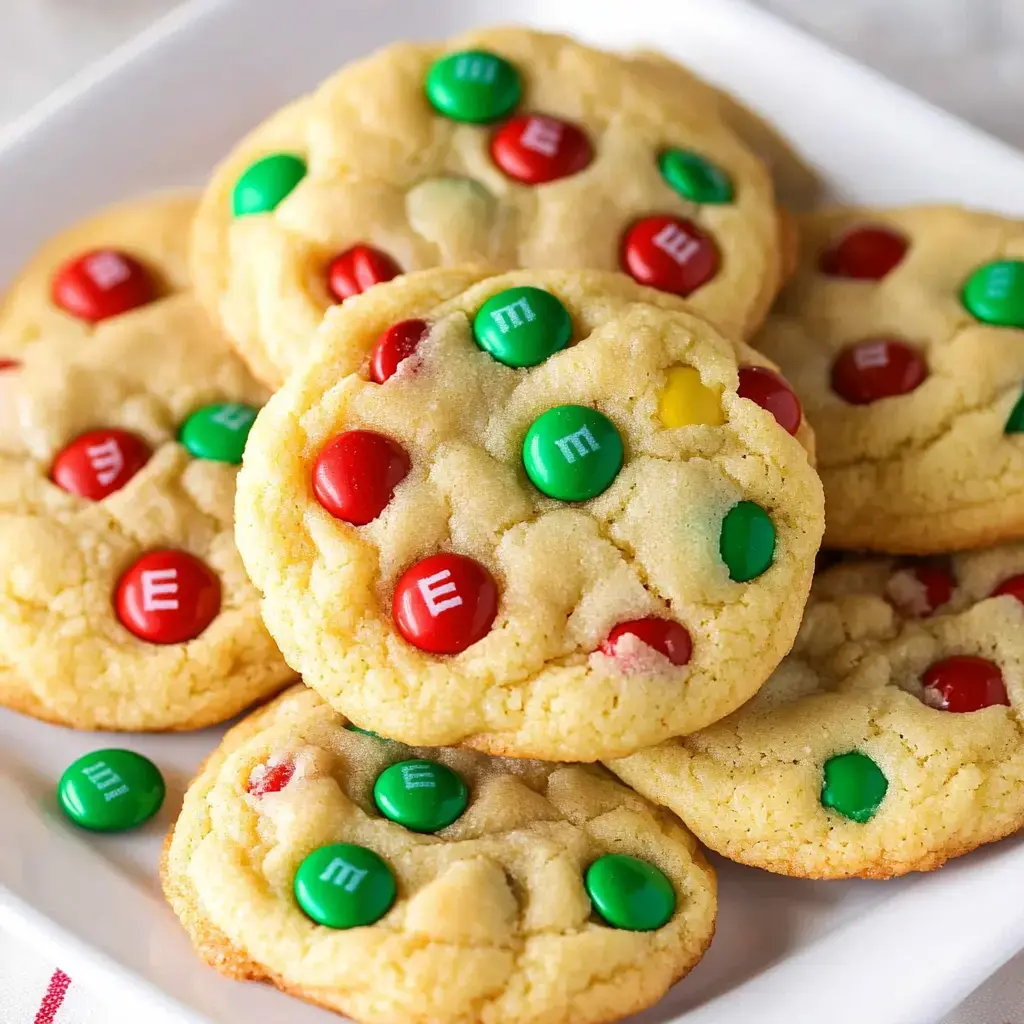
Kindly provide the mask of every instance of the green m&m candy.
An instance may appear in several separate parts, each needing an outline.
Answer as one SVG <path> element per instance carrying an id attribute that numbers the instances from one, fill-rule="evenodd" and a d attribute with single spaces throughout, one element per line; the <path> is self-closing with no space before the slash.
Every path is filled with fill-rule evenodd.
<path id="1" fill-rule="evenodd" d="M 676 904 L 675 891 L 667 878 L 659 869 L 645 861 L 628 855 L 610 854 L 598 858 L 587 870 L 584 880 L 586 890 L 596 911 L 612 927 L 635 931 L 650 931 L 660 928 L 672 918 Z"/>
<path id="2" fill-rule="evenodd" d="M 759 576 L 769 568 L 773 561 L 776 537 L 774 525 L 766 512 L 754 502 L 742 501 L 732 507 L 723 519 L 720 536 L 720 554 L 729 571 L 730 579 L 737 582 L 746 582 Z"/>
<path id="3" fill-rule="evenodd" d="M 246 440 L 258 411 L 250 405 L 239 403 L 221 403 L 203 407 L 189 416 L 180 430 L 180 442 L 197 458 L 236 464 L 241 462 Z"/>
<path id="4" fill-rule="evenodd" d="M 330 928 L 343 929 L 371 925 L 385 915 L 396 899 L 396 886 L 393 874 L 384 860 L 371 850 L 354 844 L 340 843 L 323 846 L 313 851 L 301 863 L 295 875 L 293 886 L 295 897 L 301 909 L 315 922 Z"/>
<path id="5" fill-rule="evenodd" d="M 120 749 L 102 749 L 82 756 L 67 768 L 59 781 L 57 793 L 61 809 L 76 825 L 93 831 L 108 832 L 122 831 L 138 827 L 153 817 L 161 806 L 165 796 L 165 783 L 159 770 L 149 759 L 132 751 Z"/>
<path id="6" fill-rule="evenodd" d="M 695 153 L 680 149 L 671 149 L 662 153 L 658 161 L 660 171 L 667 184 L 682 197 L 696 203 L 707 204 L 727 204 L 733 201 L 733 189 L 730 179 L 719 167 Z"/>
<path id="7" fill-rule="evenodd" d="M 237 180 L 232 195 L 232 212 L 235 217 L 271 212 L 286 198 L 306 175 L 307 167 L 305 161 L 295 154 L 285 153 L 275 153 L 267 156 L 250 165 Z"/>
<path id="8" fill-rule="evenodd" d="M 1013 408 L 1006 422 L 1004 429 L 1006 434 L 1024 433 L 1024 393 L 1018 399 Z"/>
<path id="9" fill-rule="evenodd" d="M 361 728 L 350 722 L 344 727 L 349 731 L 376 739 L 383 739 L 373 731 Z"/>
<path id="10" fill-rule="evenodd" d="M 473 319 L 473 334 L 478 346 L 505 365 L 522 368 L 537 365 L 568 344 L 572 334 L 572 321 L 563 304 L 551 293 L 535 287 L 525 286 L 503 290 L 483 304 Z"/>
<path id="11" fill-rule="evenodd" d="M 1002 260 L 986 264 L 975 270 L 965 284 L 962 295 L 962 301 L 966 309 L 980 321 L 997 326 L 1019 328 L 1024 328 L 1024 260 Z"/>
<path id="12" fill-rule="evenodd" d="M 468 805 L 468 789 L 462 778 L 446 765 L 423 759 L 403 761 L 390 766 L 378 776 L 373 790 L 375 803 L 384 816 L 413 831 L 427 833 L 437 832 L 451 824 L 462 815 Z"/>
<path id="13" fill-rule="evenodd" d="M 563 405 L 550 409 L 535 420 L 527 432 L 523 446 L 523 463 L 528 476 L 537 488 L 547 496 L 564 501 L 584 501 L 599 495 L 611 485 L 623 465 L 624 451 L 620 435 L 610 420 L 597 410 L 578 405 Z"/>
<path id="14" fill-rule="evenodd" d="M 519 74 L 511 63 L 493 53 L 481 50 L 467 50 L 453 53 L 441 58 L 432 65 L 425 83 L 427 99 L 438 113 L 457 122 L 485 123 L 497 120 L 509 114 L 520 101 L 522 89 Z"/>
<path id="15" fill-rule="evenodd" d="M 829 808 L 858 823 L 865 823 L 873 817 L 886 794 L 888 787 L 888 781 L 878 765 L 868 756 L 858 752 L 852 752 L 835 756 L 826 761 L 823 770 L 823 782 L 820 799 L 823 806 Z"/>

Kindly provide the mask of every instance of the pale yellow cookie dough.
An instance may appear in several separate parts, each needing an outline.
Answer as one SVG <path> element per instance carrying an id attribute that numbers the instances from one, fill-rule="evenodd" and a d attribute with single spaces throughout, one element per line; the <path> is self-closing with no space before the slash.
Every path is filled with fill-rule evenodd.
<path id="1" fill-rule="evenodd" d="M 255 701 L 275 693 L 293 677 L 262 624 L 256 594 L 245 575 L 233 538 L 233 507 L 236 465 L 193 458 L 176 439 L 181 423 L 198 407 L 225 400 L 261 405 L 267 394 L 233 353 L 187 289 L 185 250 L 193 199 L 172 197 L 143 200 L 107 211 L 68 231 L 42 250 L 15 284 L 0 316 L 0 353 L 14 353 L 22 365 L 2 374 L 0 468 L 0 703 L 37 717 L 78 728 L 153 730 L 197 728 L 227 719 Z M 156 645 L 136 638 L 117 619 L 112 601 L 120 575 L 144 553 L 157 548 L 182 548 L 205 562 L 220 577 L 221 612 L 197 638 L 184 644 Z M 103 246 L 122 248 L 139 258 L 162 283 L 158 300 L 92 327 L 59 311 L 49 299 L 53 271 L 76 252 Z M 143 438 L 153 450 L 148 463 L 120 489 L 98 502 L 62 490 L 49 479 L 55 456 L 82 433 L 102 427 L 124 428 Z"/>
<path id="2" fill-rule="evenodd" d="M 817 581 L 794 650 L 750 703 L 709 729 L 608 764 L 624 781 L 655 802 L 675 810 L 706 845 L 734 860 L 782 874 L 815 878 L 888 877 L 929 869 L 1024 828 L 1024 606 L 1013 596 L 986 599 L 995 585 L 1024 568 L 1020 547 L 966 555 L 958 561 L 958 584 L 949 614 L 905 619 L 891 600 L 892 563 L 852 563 L 824 573 Z M 928 705 L 922 677 L 932 664 L 960 654 L 984 659 L 997 665 L 1011 705 L 955 713 Z M 861 824 L 821 804 L 824 766 L 829 758 L 853 752 L 864 754 L 879 766 L 889 785 L 873 817 Z"/>
<path id="3" fill-rule="evenodd" d="M 754 344 L 780 365 L 803 401 L 805 413 L 817 433 L 827 509 L 826 546 L 925 555 L 1024 538 L 1024 434 L 1005 434 L 1007 420 L 1020 397 L 1024 371 L 1024 330 L 981 324 L 961 304 L 961 290 L 974 269 L 993 260 L 1024 258 L 1024 223 L 952 207 L 926 207 L 897 210 L 840 210 L 806 215 L 799 222 L 803 243 L 800 267 Z M 878 337 L 901 340 L 924 354 L 929 375 L 913 392 L 863 405 L 847 404 L 829 386 L 833 360 L 846 345 Z M 883 225 L 904 234 L 910 246 L 903 260 L 880 281 L 861 281 L 827 276 L 817 267 L 820 254 L 854 226 Z"/>
<path id="4" fill-rule="evenodd" d="M 669 813 L 659 811 L 598 768 L 498 759 L 461 749 L 417 750 L 345 729 L 345 721 L 308 689 L 296 688 L 233 728 L 192 784 L 166 846 L 162 874 L 166 895 L 204 960 L 231 977 L 263 980 L 366 1024 L 391 1024 L 397 1020 L 427 1024 L 599 1024 L 616 1020 L 653 1004 L 698 962 L 713 937 L 716 910 L 716 880 L 692 836 Z M 397 902 L 377 924 L 342 931 L 320 926 L 305 916 L 292 897 L 293 876 L 304 857 L 322 844 L 353 842 L 380 854 L 397 877 Z M 471 790 L 468 810 L 438 834 L 416 834 L 381 816 L 372 799 L 373 782 L 386 766 L 412 757 L 434 759 L 458 771 Z M 588 865 L 605 853 L 631 854 L 654 864 L 667 876 L 676 892 L 676 912 L 662 928 L 645 932 L 611 928 L 594 914 L 582 878 Z M 261 795 L 249 793 L 249 781 L 286 760 L 296 768 L 285 788 Z"/>
<path id="5" fill-rule="evenodd" d="M 692 293 L 693 307 L 730 333 L 750 333 L 760 324 L 781 282 L 784 262 L 781 229 L 768 172 L 722 121 L 714 94 L 673 88 L 643 62 L 591 49 L 564 37 L 511 27 L 475 31 L 441 44 L 397 44 L 344 68 L 313 93 L 278 112 L 241 141 L 216 172 L 204 196 L 195 225 L 192 265 L 199 293 L 259 378 L 277 386 L 295 365 L 331 301 L 325 270 L 335 255 L 361 242 L 385 251 L 406 271 L 477 262 L 499 267 L 619 269 L 622 236 L 636 219 L 660 213 L 689 217 L 714 237 L 722 257 L 718 275 Z M 595 159 L 581 173 L 539 186 L 514 182 L 495 165 L 488 150 L 495 126 L 456 123 L 437 114 L 424 97 L 424 80 L 433 62 L 447 52 L 480 47 L 505 57 L 517 67 L 524 83 L 519 112 L 542 113 L 572 121 L 587 132 Z M 308 174 L 272 213 L 232 218 L 232 191 L 241 173 L 258 159 L 275 152 L 293 153 L 308 162 Z M 732 180 L 735 196 L 732 203 L 697 205 L 679 196 L 661 177 L 656 159 L 668 146 L 692 150 L 717 164 Z"/>
<path id="6" fill-rule="evenodd" d="M 821 196 L 822 182 L 819 174 L 776 125 L 738 99 L 731 93 L 701 78 L 687 67 L 657 51 L 643 50 L 630 56 L 631 66 L 637 72 L 648 75 L 666 91 L 691 108 L 704 109 L 715 108 L 721 118 L 752 151 L 765 163 L 771 174 L 777 199 L 790 210 L 810 209 Z"/>
<path id="7" fill-rule="evenodd" d="M 987 549 L 981 549 L 925 559 L 851 556 L 815 576 L 812 588 L 812 600 L 840 604 L 849 600 L 861 603 L 866 594 L 879 598 L 892 608 L 890 631 L 895 631 L 903 619 L 923 618 L 960 612 L 991 596 L 1000 588 L 1012 583 L 1014 588 L 1024 595 L 1024 543 L 1017 542 Z M 930 589 L 928 584 L 931 579 L 940 581 Z"/>
<path id="8" fill-rule="evenodd" d="M 675 298 L 640 288 L 622 274 L 522 271 L 488 278 L 482 270 L 434 270 L 404 277 L 348 302 L 327 316 L 310 359 L 264 407 L 249 438 L 236 504 L 237 539 L 248 572 L 263 596 L 263 617 L 293 667 L 338 710 L 375 732 L 423 745 L 469 744 L 493 754 L 583 761 L 627 753 L 712 723 L 748 699 L 775 668 L 796 635 L 823 526 L 821 486 L 801 442 L 811 443 L 806 427 L 791 437 L 766 410 L 737 395 L 737 365 L 765 362 L 743 344 L 735 348 Z M 413 562 L 449 550 L 481 561 L 498 582 L 498 617 L 487 635 L 457 656 L 431 656 L 402 639 L 390 617 L 395 581 Z M 626 447 L 625 465 L 605 493 L 573 505 L 546 498 L 527 481 L 520 458 L 524 435 L 539 413 L 562 403 L 596 407 L 613 421 Z M 337 433 L 364 427 L 396 439 L 411 456 L 412 469 L 377 520 L 357 528 L 330 516 L 312 494 L 311 474 L 320 451 Z M 530 370 L 509 369 L 476 347 L 470 320 L 490 296 L 520 284 L 547 289 L 572 316 L 574 344 Z M 773 564 L 750 582 L 732 582 L 719 550 L 723 516 L 744 499 L 763 507 L 777 535 Z M 690 663 L 679 668 L 638 642 L 633 657 L 608 657 L 597 649 L 615 624 L 651 615 L 681 621 L 694 641 Z M 665 428 L 657 407 L 669 370 L 694 367 L 724 423 Z M 366 379 L 367 356 L 379 335 L 393 323 L 423 317 L 433 326 L 415 354 L 382 386 Z"/>

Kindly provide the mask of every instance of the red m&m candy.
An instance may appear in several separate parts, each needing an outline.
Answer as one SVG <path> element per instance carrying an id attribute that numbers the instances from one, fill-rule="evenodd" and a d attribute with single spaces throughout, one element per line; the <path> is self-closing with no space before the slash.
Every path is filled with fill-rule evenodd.
<path id="1" fill-rule="evenodd" d="M 182 643 L 199 636 L 219 613 L 221 590 L 219 579 L 201 560 L 182 550 L 158 550 L 145 554 L 123 575 L 116 588 L 115 607 L 119 619 L 128 630 L 141 639 L 158 644 Z"/>
<path id="2" fill-rule="evenodd" d="M 935 663 L 927 669 L 922 678 L 924 686 L 924 701 L 931 707 L 956 713 L 966 713 L 997 705 L 1009 706 L 1009 701 L 1000 670 L 995 664 L 983 658 L 971 656 L 953 656 Z"/>
<path id="3" fill-rule="evenodd" d="M 831 388 L 848 403 L 857 405 L 868 404 L 881 399 L 909 393 L 918 387 L 927 377 L 927 369 L 924 359 L 914 349 L 902 342 L 888 339 L 870 339 L 851 346 L 843 350 L 832 365 Z"/>
<path id="4" fill-rule="evenodd" d="M 655 617 L 649 617 L 621 623 L 612 629 L 601 645 L 601 650 L 605 655 L 614 656 L 618 653 L 618 646 L 624 637 L 633 636 L 647 646 L 660 653 L 674 665 L 683 666 L 689 662 L 692 651 L 692 642 L 688 631 L 680 623 Z"/>
<path id="5" fill-rule="evenodd" d="M 1009 578 L 1000 583 L 992 592 L 991 596 L 994 597 L 1008 595 L 1012 596 L 1022 603 L 1024 603 L 1024 575 L 1017 575 Z"/>
<path id="6" fill-rule="evenodd" d="M 391 500 L 395 487 L 407 476 L 411 462 L 404 449 L 393 439 L 371 431 L 353 430 L 336 436 L 322 450 L 315 463 L 313 474 L 313 490 L 318 501 L 333 517 L 354 525 L 364 525 L 375 519 Z"/>
<path id="7" fill-rule="evenodd" d="M 51 473 L 54 483 L 66 491 L 94 501 L 101 500 L 122 487 L 145 465 L 151 454 L 149 446 L 138 436 L 120 429 L 100 429 L 81 435 L 59 453 L 54 462 Z"/>
<path id="8" fill-rule="evenodd" d="M 956 583 L 949 572 L 939 566 L 924 564 L 912 568 L 902 569 L 893 575 L 887 586 L 887 595 L 897 609 L 907 617 L 929 617 L 951 600 Z"/>
<path id="9" fill-rule="evenodd" d="M 421 649 L 435 654 L 457 654 L 483 638 L 489 631 L 497 614 L 498 592 L 496 583 L 486 568 L 474 560 L 462 555 L 446 553 L 428 557 L 410 567 L 397 582 L 393 600 L 393 616 L 397 629 L 408 642 Z"/>
<path id="10" fill-rule="evenodd" d="M 329 265 L 327 274 L 330 293 L 338 303 L 353 296 L 360 294 L 376 284 L 388 281 L 401 273 L 401 268 L 388 254 L 366 245 L 358 245 L 341 253 Z"/>
<path id="11" fill-rule="evenodd" d="M 525 184 L 537 185 L 575 174 L 584 169 L 592 160 L 592 149 L 586 134 L 578 127 L 568 122 L 547 116 L 530 114 L 514 116 L 497 131 L 491 142 L 491 153 L 495 163 L 510 177 Z"/>
<path id="12" fill-rule="evenodd" d="M 247 792 L 251 795 L 259 797 L 271 793 L 278 792 L 285 788 L 294 776 L 296 766 L 294 762 L 289 759 L 272 763 L 257 765 L 251 773 L 247 788 Z"/>
<path id="13" fill-rule="evenodd" d="M 429 326 L 424 320 L 410 319 L 392 325 L 376 342 L 370 358 L 370 379 L 376 383 L 382 384 L 396 372 L 400 363 L 411 355 L 428 332 Z"/>
<path id="14" fill-rule="evenodd" d="M 156 287 L 147 269 L 133 257 L 114 249 L 100 249 L 87 252 L 64 264 L 54 276 L 51 288 L 53 302 L 72 316 L 93 323 L 121 314 L 150 302 L 156 297 Z"/>
<path id="15" fill-rule="evenodd" d="M 880 280 L 900 263 L 909 247 L 903 236 L 888 228 L 877 226 L 863 226 L 850 231 L 831 247 L 820 254 L 819 267 L 824 274 L 864 280 Z"/>
<path id="16" fill-rule="evenodd" d="M 757 366 L 748 366 L 739 368 L 739 381 L 738 392 L 739 396 L 750 400 L 770 412 L 782 428 L 792 435 L 798 431 L 802 418 L 802 409 L 798 398 L 788 384 L 779 374 L 768 368 Z"/>
<path id="17" fill-rule="evenodd" d="M 685 297 L 713 278 L 717 272 L 720 260 L 718 249 L 712 238 L 691 221 L 679 217 L 666 215 L 646 218 L 638 221 L 629 228 L 624 238 L 621 259 L 624 269 L 639 283 Z"/>

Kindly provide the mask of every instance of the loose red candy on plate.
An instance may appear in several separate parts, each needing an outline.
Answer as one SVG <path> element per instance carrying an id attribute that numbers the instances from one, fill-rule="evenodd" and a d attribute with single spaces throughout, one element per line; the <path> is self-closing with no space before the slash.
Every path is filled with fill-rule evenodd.
<path id="1" fill-rule="evenodd" d="M 148 461 L 151 451 L 145 441 L 130 432 L 112 428 L 92 431 L 79 436 L 57 455 L 50 474 L 55 484 L 66 491 L 94 501 L 100 501 L 126 484 Z"/>
<path id="2" fill-rule="evenodd" d="M 0 372 L 9 371 L 15 369 L 21 365 L 18 360 L 7 358 L 0 358 Z"/>
<path id="3" fill-rule="evenodd" d="M 358 245 L 339 254 L 330 264 L 327 273 L 329 290 L 334 299 L 339 302 L 362 293 L 374 285 L 391 280 L 401 273 L 401 268 L 388 254 L 366 245 Z"/>
<path id="4" fill-rule="evenodd" d="M 738 392 L 739 396 L 750 400 L 770 412 L 782 428 L 792 435 L 798 431 L 802 418 L 802 409 L 798 398 L 786 381 L 779 374 L 768 368 L 757 366 L 747 366 L 739 368 L 739 381 Z"/>
<path id="5" fill-rule="evenodd" d="M 627 635 L 634 636 L 647 646 L 657 651 L 675 665 L 682 666 L 689 662 L 692 651 L 692 642 L 688 631 L 680 623 L 655 617 L 648 617 L 621 623 L 613 628 L 601 645 L 601 650 L 605 655 L 616 656 L 619 642 Z"/>
<path id="6" fill-rule="evenodd" d="M 1024 575 L 1016 575 L 1005 580 L 998 585 L 992 592 L 991 596 L 994 597 L 1008 595 L 1012 596 L 1022 603 L 1024 603 Z"/>
<path id="7" fill-rule="evenodd" d="M 294 775 L 295 767 L 294 761 L 285 760 L 272 764 L 260 765 L 253 769 L 247 787 L 247 792 L 251 795 L 259 797 L 271 793 L 279 792 L 286 787 Z"/>
<path id="8" fill-rule="evenodd" d="M 409 319 L 392 325 L 376 342 L 370 358 L 370 379 L 376 383 L 383 384 L 396 372 L 400 363 L 410 356 L 428 332 L 429 326 L 425 321 L 418 319 Z"/>
<path id="9" fill-rule="evenodd" d="M 921 355 L 903 342 L 887 339 L 872 339 L 848 347 L 839 354 L 832 367 L 831 384 L 834 391 L 847 402 L 857 405 L 868 404 L 881 399 L 909 393 L 918 387 L 927 377 L 927 367 Z"/>
<path id="10" fill-rule="evenodd" d="M 850 231 L 834 245 L 822 253 L 819 260 L 819 268 L 827 275 L 866 280 L 880 280 L 900 263 L 909 247 L 906 239 L 898 233 L 880 226 L 864 226 Z"/>
<path id="11" fill-rule="evenodd" d="M 421 649 L 436 654 L 457 654 L 483 638 L 489 631 L 497 614 L 498 594 L 497 585 L 488 570 L 473 559 L 457 554 L 446 553 L 431 556 L 414 564 L 398 579 L 393 600 L 393 616 L 397 629 L 408 642 Z"/>
<path id="12" fill-rule="evenodd" d="M 888 591 L 890 600 L 903 615 L 910 617 L 929 617 L 951 600 L 955 586 L 955 581 L 948 571 L 938 566 L 924 564 L 898 571 L 889 582 Z"/>
<path id="13" fill-rule="evenodd" d="M 60 308 L 75 317 L 93 323 L 122 314 L 152 301 L 156 296 L 155 284 L 146 268 L 130 255 L 113 249 L 99 249 L 87 252 L 65 263 L 56 273 L 52 281 L 52 300 Z"/>
<path id="14" fill-rule="evenodd" d="M 925 703 L 932 707 L 956 713 L 966 713 L 997 705 L 1009 706 L 1009 700 L 1000 669 L 992 662 L 979 657 L 969 656 L 952 656 L 930 666 L 922 676 Z"/>
<path id="15" fill-rule="evenodd" d="M 371 431 L 351 430 L 336 436 L 322 450 L 315 463 L 313 474 L 313 490 L 318 501 L 333 517 L 357 526 L 365 525 L 375 519 L 391 500 L 395 488 L 409 472 L 411 463 L 405 450 L 393 439 Z"/>
<path id="16" fill-rule="evenodd" d="M 592 147 L 585 133 L 574 124 L 544 115 L 525 114 L 512 117 L 495 134 L 491 143 L 492 160 L 510 177 L 526 184 L 537 185 L 573 175 L 584 169 L 592 160 Z"/>
<path id="17" fill-rule="evenodd" d="M 115 608 L 119 619 L 128 630 L 141 639 L 158 644 L 184 643 L 200 635 L 218 614 L 220 608 L 221 590 L 219 578 L 199 559 L 182 550 L 160 550 L 146 553 L 127 570 L 116 587 Z"/>
<path id="18" fill-rule="evenodd" d="M 641 219 L 630 227 L 624 238 L 621 258 L 624 269 L 639 283 L 685 297 L 713 278 L 717 272 L 720 260 L 718 249 L 713 239 L 692 222 L 680 217 L 664 215 Z"/>

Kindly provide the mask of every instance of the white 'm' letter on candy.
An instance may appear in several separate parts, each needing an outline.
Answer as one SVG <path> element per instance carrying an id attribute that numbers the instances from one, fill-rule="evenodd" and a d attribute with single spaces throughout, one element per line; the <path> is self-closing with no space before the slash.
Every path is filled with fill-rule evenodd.
<path id="1" fill-rule="evenodd" d="M 577 457 L 582 458 L 592 453 L 599 451 L 600 447 L 587 426 L 583 426 L 577 431 L 556 440 L 556 445 L 567 463 L 572 464 L 577 461 Z"/>
<path id="2" fill-rule="evenodd" d="M 148 611 L 176 610 L 180 607 L 177 598 L 170 596 L 178 594 L 177 572 L 175 568 L 143 571 L 141 579 L 143 602 L 143 610 Z"/>
<path id="3" fill-rule="evenodd" d="M 367 870 L 358 869 L 342 858 L 336 856 L 328 865 L 319 877 L 321 881 L 342 887 L 346 892 L 354 892 L 367 875 Z"/>
<path id="4" fill-rule="evenodd" d="M 669 223 L 664 226 L 652 240 L 654 246 L 666 253 L 679 265 L 685 264 L 700 248 L 699 243 L 684 232 L 677 225 Z"/>
<path id="5" fill-rule="evenodd" d="M 115 438 L 110 438 L 99 444 L 86 446 L 86 454 L 100 484 L 106 486 L 113 482 L 122 470 L 124 465 L 123 454 Z"/>
<path id="6" fill-rule="evenodd" d="M 451 570 L 445 569 L 437 573 L 417 581 L 417 587 L 430 615 L 435 618 L 442 612 L 462 605 L 463 601 L 456 593 L 457 589 L 454 582 L 443 582 L 451 578 Z M 442 600 L 437 600 L 447 594 L 455 594 L 456 596 Z"/>

